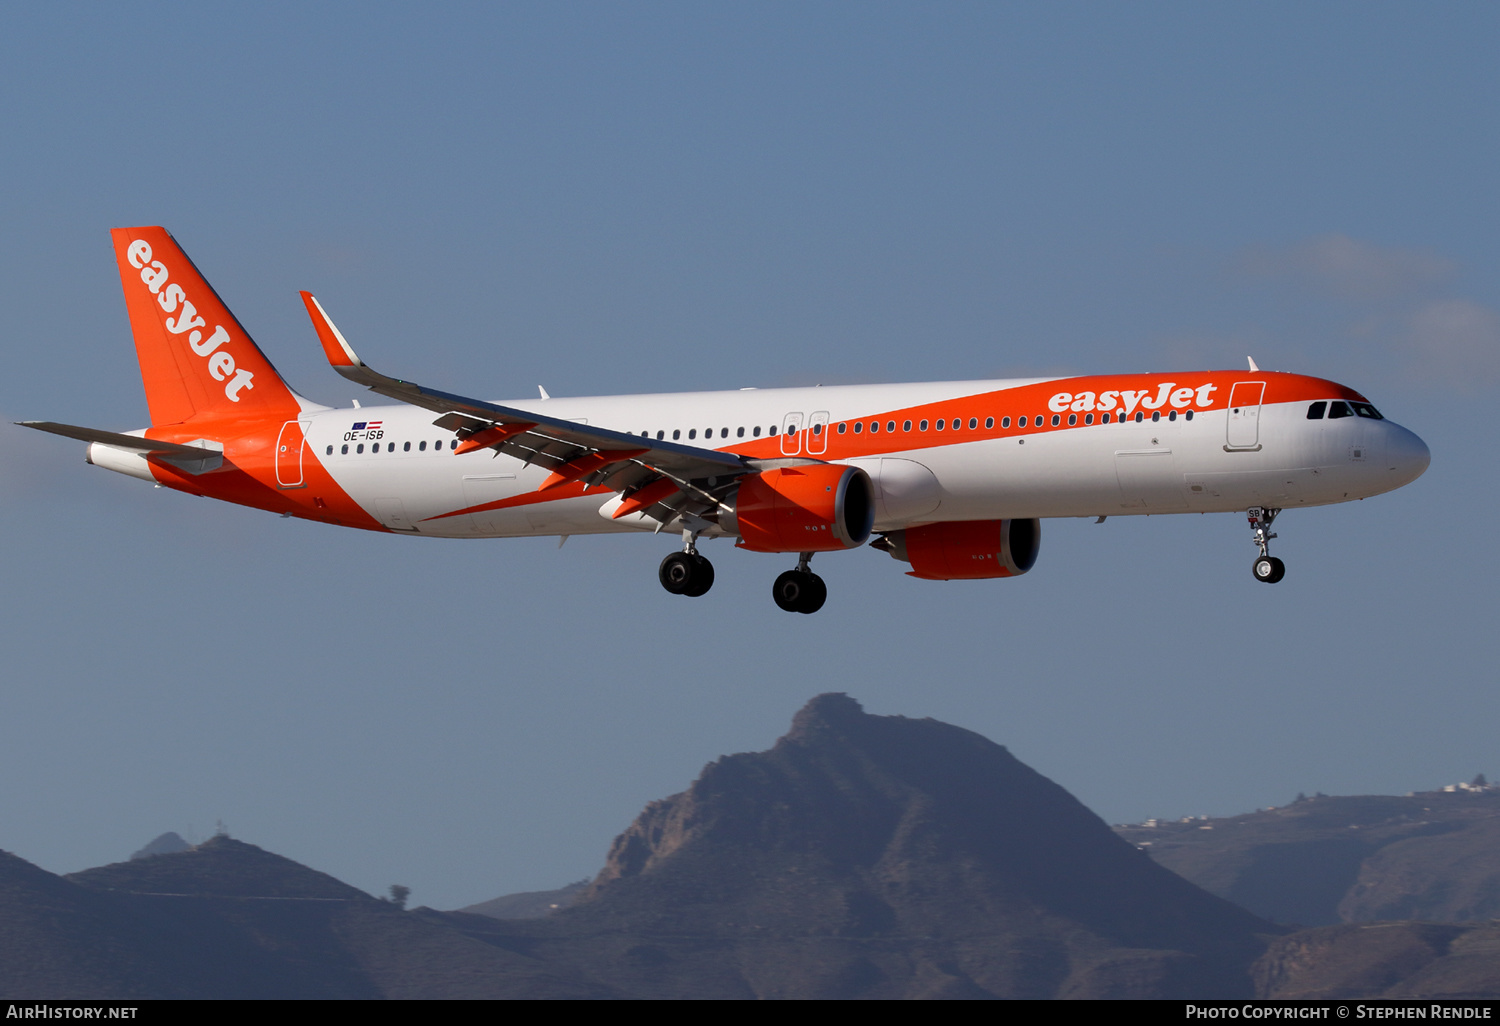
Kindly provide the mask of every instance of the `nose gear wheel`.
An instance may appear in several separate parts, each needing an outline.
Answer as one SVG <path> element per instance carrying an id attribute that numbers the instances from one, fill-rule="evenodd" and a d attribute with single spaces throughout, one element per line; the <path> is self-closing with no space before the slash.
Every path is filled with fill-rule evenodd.
<path id="1" fill-rule="evenodd" d="M 1269 529 L 1282 509 L 1274 508 L 1251 507 L 1247 513 L 1249 523 L 1252 530 L 1253 540 L 1259 550 L 1259 554 L 1252 565 L 1252 573 L 1256 580 L 1273 584 L 1279 582 L 1285 576 L 1285 565 L 1281 559 L 1268 555 L 1269 541 L 1278 536 Z"/>
<path id="2" fill-rule="evenodd" d="M 1276 583 L 1284 577 L 1285 569 L 1283 561 L 1276 557 L 1260 556 L 1255 559 L 1252 568 L 1252 573 L 1257 580 L 1267 583 Z"/>

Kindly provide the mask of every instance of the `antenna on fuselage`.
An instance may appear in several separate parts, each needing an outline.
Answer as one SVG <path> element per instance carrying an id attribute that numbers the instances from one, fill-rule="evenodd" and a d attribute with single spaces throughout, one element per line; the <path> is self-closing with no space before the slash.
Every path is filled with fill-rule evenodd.
<path id="1" fill-rule="evenodd" d="M 541 400 L 546 400 L 550 399 L 550 395 L 549 395 L 544 387 L 540 385 L 538 385 Z"/>
<path id="2" fill-rule="evenodd" d="M 1260 369 L 1256 364 L 1253 357 L 1247 357 L 1250 372 L 1255 373 L 1260 373 Z"/>

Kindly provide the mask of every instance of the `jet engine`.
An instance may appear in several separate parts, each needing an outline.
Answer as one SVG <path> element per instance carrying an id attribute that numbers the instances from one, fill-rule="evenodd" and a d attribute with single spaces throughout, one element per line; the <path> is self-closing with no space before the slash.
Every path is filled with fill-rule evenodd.
<path id="1" fill-rule="evenodd" d="M 874 517 L 874 491 L 868 474 L 858 467 L 830 464 L 808 464 L 771 469 L 741 478 L 724 503 L 734 512 L 720 514 L 719 526 L 728 533 L 740 536 L 739 547 L 760 552 L 811 552 L 845 550 L 863 545 L 870 535 Z"/>
<path id="2" fill-rule="evenodd" d="M 932 580 L 984 579 L 1018 576 L 1030 570 L 1036 561 L 1040 539 L 1040 521 L 1032 519 L 947 522 L 890 532 L 871 544 L 890 553 L 894 558 L 911 563 L 910 576 Z"/>

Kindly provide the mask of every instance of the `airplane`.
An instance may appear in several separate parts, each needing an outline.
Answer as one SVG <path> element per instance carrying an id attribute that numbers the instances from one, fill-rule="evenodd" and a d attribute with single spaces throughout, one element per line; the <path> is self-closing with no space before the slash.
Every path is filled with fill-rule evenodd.
<path id="1" fill-rule="evenodd" d="M 1018 577 L 1036 564 L 1043 518 L 1226 512 L 1246 513 L 1257 550 L 1252 575 L 1265 584 L 1282 580 L 1286 566 L 1269 552 L 1273 522 L 1284 509 L 1361 499 L 1401 487 L 1424 473 L 1431 455 L 1419 436 L 1383 417 L 1362 394 L 1334 382 L 1293 373 L 1228 370 L 587 397 L 490 402 L 388 376 L 365 365 L 312 293 L 300 294 L 332 369 L 396 404 L 332 409 L 293 392 L 170 234 L 160 226 L 113 229 L 112 236 L 152 426 L 122 433 L 42 421 L 19 423 L 89 443 L 86 462 L 169 488 L 313 521 L 398 535 L 479 538 L 670 531 L 682 544 L 659 564 L 658 580 L 669 593 L 697 598 L 713 586 L 714 566 L 697 550 L 700 538 L 734 538 L 737 548 L 798 558 L 773 584 L 773 601 L 786 612 L 813 613 L 825 605 L 827 586 L 808 566 L 813 555 L 870 546 L 910 565 L 909 575 L 929 581 Z"/>

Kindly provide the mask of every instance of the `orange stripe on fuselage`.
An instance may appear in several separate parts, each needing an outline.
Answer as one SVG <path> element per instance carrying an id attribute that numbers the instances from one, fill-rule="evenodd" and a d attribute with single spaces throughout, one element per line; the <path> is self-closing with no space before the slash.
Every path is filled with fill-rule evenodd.
<path id="1" fill-rule="evenodd" d="M 601 486 L 588 487 L 576 482 L 553 487 L 544 493 L 539 491 L 530 492 L 465 508 L 426 518 L 424 522 L 444 519 L 461 515 L 549 502 L 581 497 L 587 495 L 606 495 L 613 494 L 611 489 Z"/>
<path id="2" fill-rule="evenodd" d="M 1199 373 L 1108 375 L 1068 378 L 974 394 L 927 404 L 844 417 L 828 423 L 826 451 L 809 455 L 806 444 L 811 429 L 803 427 L 796 454 L 831 461 L 954 445 L 984 439 L 1083 429 L 1087 413 L 1091 412 L 1097 427 L 1106 411 L 1114 424 L 1129 405 L 1131 414 L 1143 411 L 1148 421 L 1152 412 L 1193 411 L 1195 416 L 1226 409 L 1232 386 L 1241 382 L 1266 382 L 1262 405 L 1336 398 L 1367 402 L 1358 392 L 1331 381 L 1287 373 L 1215 371 Z M 770 459 L 783 457 L 783 434 L 723 446 L 721 450 L 753 458 Z M 1106 409 L 1099 408 L 1099 399 L 1111 393 L 1138 393 L 1133 405 L 1118 399 Z M 1077 425 L 1067 423 L 1074 403 L 1087 393 L 1094 408 L 1076 411 Z M 1184 389 L 1192 389 L 1192 400 L 1184 405 L 1172 405 L 1172 396 Z M 1064 410 L 1053 410 L 1051 400 L 1065 392 L 1073 397 Z M 1162 385 L 1171 385 L 1159 406 L 1145 405 L 1163 395 Z M 939 418 L 949 427 L 940 433 L 933 427 Z M 858 435 L 852 430 L 857 420 L 864 428 Z M 957 430 L 950 425 L 956 417 L 963 423 Z M 869 431 L 870 422 L 879 424 L 879 432 Z M 919 430 L 923 419 L 929 422 L 928 431 Z M 1020 428 L 1018 420 L 1026 416 L 1028 425 Z M 1010 417 L 1010 427 L 1002 427 L 1004 417 Z M 887 428 L 891 421 L 896 425 L 894 435 Z M 839 424 L 847 425 L 845 433 L 838 433 Z M 993 427 L 984 427 L 988 418 L 993 418 Z M 903 430 L 906 421 L 912 422 L 911 430 Z M 977 422 L 977 428 L 968 427 L 971 419 Z"/>

